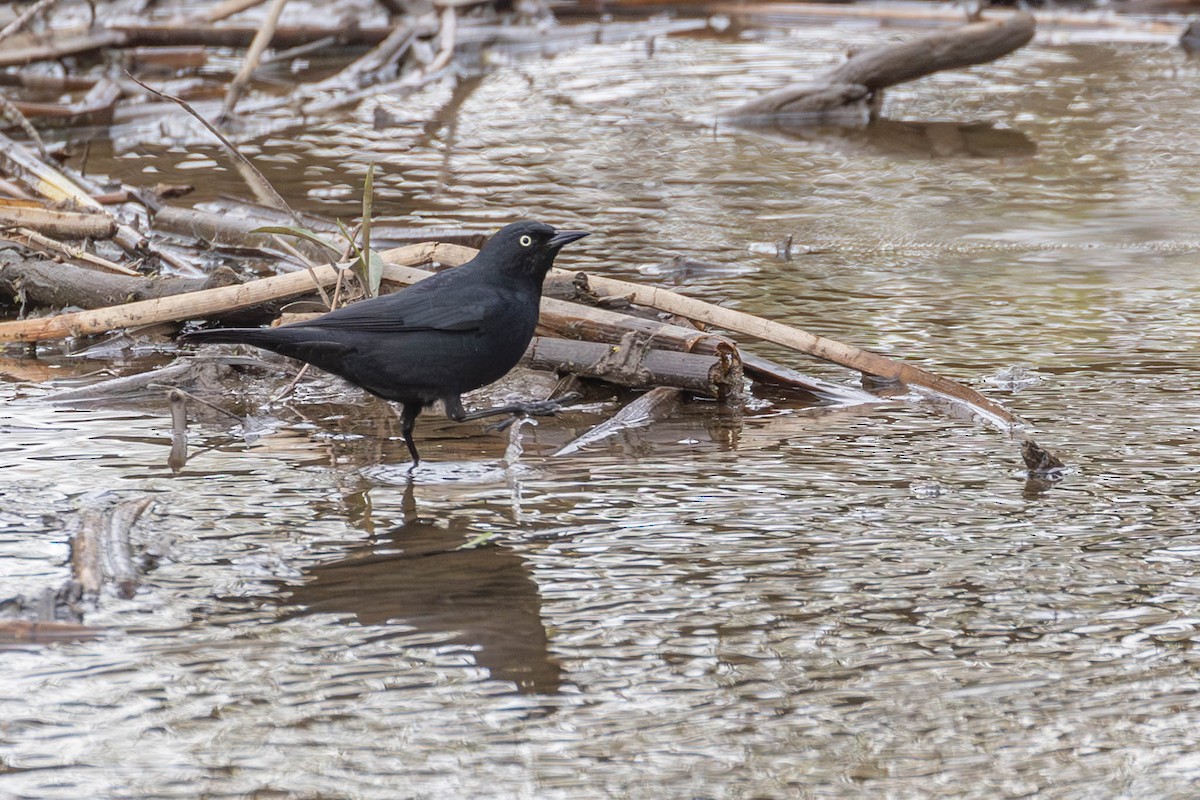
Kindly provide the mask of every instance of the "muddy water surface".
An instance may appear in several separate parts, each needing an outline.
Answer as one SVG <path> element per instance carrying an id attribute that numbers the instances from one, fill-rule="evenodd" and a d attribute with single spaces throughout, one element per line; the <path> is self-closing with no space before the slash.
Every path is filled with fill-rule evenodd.
<path id="1" fill-rule="evenodd" d="M 781 402 L 735 417 L 694 402 L 673 419 L 555 459 L 550 454 L 600 417 L 581 413 L 525 430 L 520 468 L 502 470 L 503 436 L 425 420 L 418 430 L 430 466 L 406 489 L 394 424 L 376 403 L 331 404 L 326 383 L 301 391 L 283 428 L 247 444 L 215 418 L 193 433 L 194 458 L 178 477 L 167 470 L 169 415 L 161 404 L 76 409 L 8 403 L 0 421 L 0 595 L 33 594 L 64 579 L 68 520 L 95 492 L 156 498 L 137 535 L 169 554 L 133 600 L 107 599 L 90 621 L 115 631 L 99 641 L 4 650 L 0 700 L 0 795 L 16 797 L 921 797 L 1194 797 L 1200 628 L 1197 354 L 1200 230 L 1197 67 L 1174 50 L 1132 46 L 1032 47 L 988 70 L 935 77 L 889 94 L 886 124 L 868 132 L 734 130 L 710 124 L 718 111 L 880 34 L 855 30 L 779 31 L 586 48 L 552 58 L 512 57 L 459 93 L 434 87 L 413 101 L 369 103 L 347 119 L 257 144 L 268 173 L 300 207 L 349 217 L 367 163 L 378 161 L 381 211 L 401 224 L 494 227 L 522 214 L 597 232 L 561 260 L 609 274 L 652 280 L 920 363 L 977 386 L 1024 416 L 1073 469 L 1052 489 L 1027 488 L 1014 440 L 902 401 L 820 415 Z M 114 364 L 46 355 L 4 363 L 0 396 L 31 399 Z M 116 150 L 112 170 L 133 181 L 189 179 L 206 158 L 166 146 Z M 242 189 L 221 171 L 201 200 Z M 663 264 L 678 254 L 710 263 L 682 272 Z M 777 261 L 774 243 L 792 236 L 794 260 Z M 485 533 L 497 535 L 486 548 L 455 549 Z M 1017 365 L 1033 377 L 1017 385 L 1001 374 Z M 435 123 L 405 122 L 441 105 Z"/>

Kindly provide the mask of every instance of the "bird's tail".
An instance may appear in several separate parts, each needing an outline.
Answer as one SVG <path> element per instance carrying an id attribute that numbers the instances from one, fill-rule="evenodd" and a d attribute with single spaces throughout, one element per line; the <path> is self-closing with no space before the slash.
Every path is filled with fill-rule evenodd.
<path id="1" fill-rule="evenodd" d="M 193 331 L 179 336 L 176 341 L 192 344 L 218 344 L 222 343 L 237 344 L 248 344 L 261 347 L 268 347 L 277 342 L 278 338 L 270 328 L 220 328 Z"/>

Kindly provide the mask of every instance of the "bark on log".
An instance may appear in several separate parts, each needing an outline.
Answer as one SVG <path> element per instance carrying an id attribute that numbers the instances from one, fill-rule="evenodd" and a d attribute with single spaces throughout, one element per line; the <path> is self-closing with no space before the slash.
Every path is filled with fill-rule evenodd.
<path id="1" fill-rule="evenodd" d="M 535 337 L 521 362 L 534 369 L 563 372 L 638 389 L 667 386 L 715 398 L 724 402 L 737 402 L 741 398 L 743 378 L 740 361 L 735 359 L 647 348 L 646 341 L 630 333 L 618 345 L 541 337 Z"/>
<path id="2" fill-rule="evenodd" d="M 939 71 L 990 62 L 1028 43 L 1034 35 L 1035 24 L 1033 15 L 1022 13 L 1001 20 L 976 22 L 951 30 L 938 31 L 906 42 L 882 45 L 853 55 L 845 63 L 812 81 L 788 85 L 735 108 L 725 116 L 734 119 L 750 119 L 786 115 L 821 114 L 861 103 L 883 88 L 902 83 Z"/>
<path id="3" fill-rule="evenodd" d="M 68 307 L 97 308 L 238 284 L 238 276 L 229 267 L 221 267 L 206 278 L 194 279 L 171 277 L 153 278 L 116 275 L 23 255 L 11 249 L 0 249 L 0 293 L 15 298 L 20 298 L 25 305 L 58 308 Z"/>
<path id="4" fill-rule="evenodd" d="M 0 229 L 24 227 L 32 229 L 56 239 L 109 239 L 117 233 L 117 221 L 107 214 L 55 210 L 35 201 L 23 201 L 0 198 Z"/>

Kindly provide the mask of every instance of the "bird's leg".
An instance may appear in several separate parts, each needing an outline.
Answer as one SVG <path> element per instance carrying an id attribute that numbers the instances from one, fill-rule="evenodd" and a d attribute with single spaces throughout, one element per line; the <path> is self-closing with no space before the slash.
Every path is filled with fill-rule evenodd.
<path id="1" fill-rule="evenodd" d="M 549 416 L 554 414 L 562 407 L 562 401 L 556 400 L 530 401 L 500 406 L 468 412 L 463 408 L 460 396 L 443 398 L 446 416 L 455 422 L 462 422 L 495 416 L 509 415 L 514 419 L 521 416 Z M 513 421 L 509 420 L 499 426 L 501 430 Z"/>
<path id="2" fill-rule="evenodd" d="M 412 459 L 412 464 L 410 471 L 419 464 L 420 458 L 413 437 L 413 432 L 416 420 L 423 407 L 418 403 L 404 403 L 400 414 L 401 432 L 408 450 Z"/>

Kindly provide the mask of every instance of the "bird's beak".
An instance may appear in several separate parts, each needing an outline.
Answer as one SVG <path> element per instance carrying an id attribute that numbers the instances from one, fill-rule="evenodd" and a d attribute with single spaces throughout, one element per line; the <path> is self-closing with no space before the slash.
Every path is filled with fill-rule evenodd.
<path id="1" fill-rule="evenodd" d="M 590 232 L 584 231 L 560 231 L 550 238 L 548 243 L 550 247 L 556 250 L 570 243 L 590 235 Z"/>

